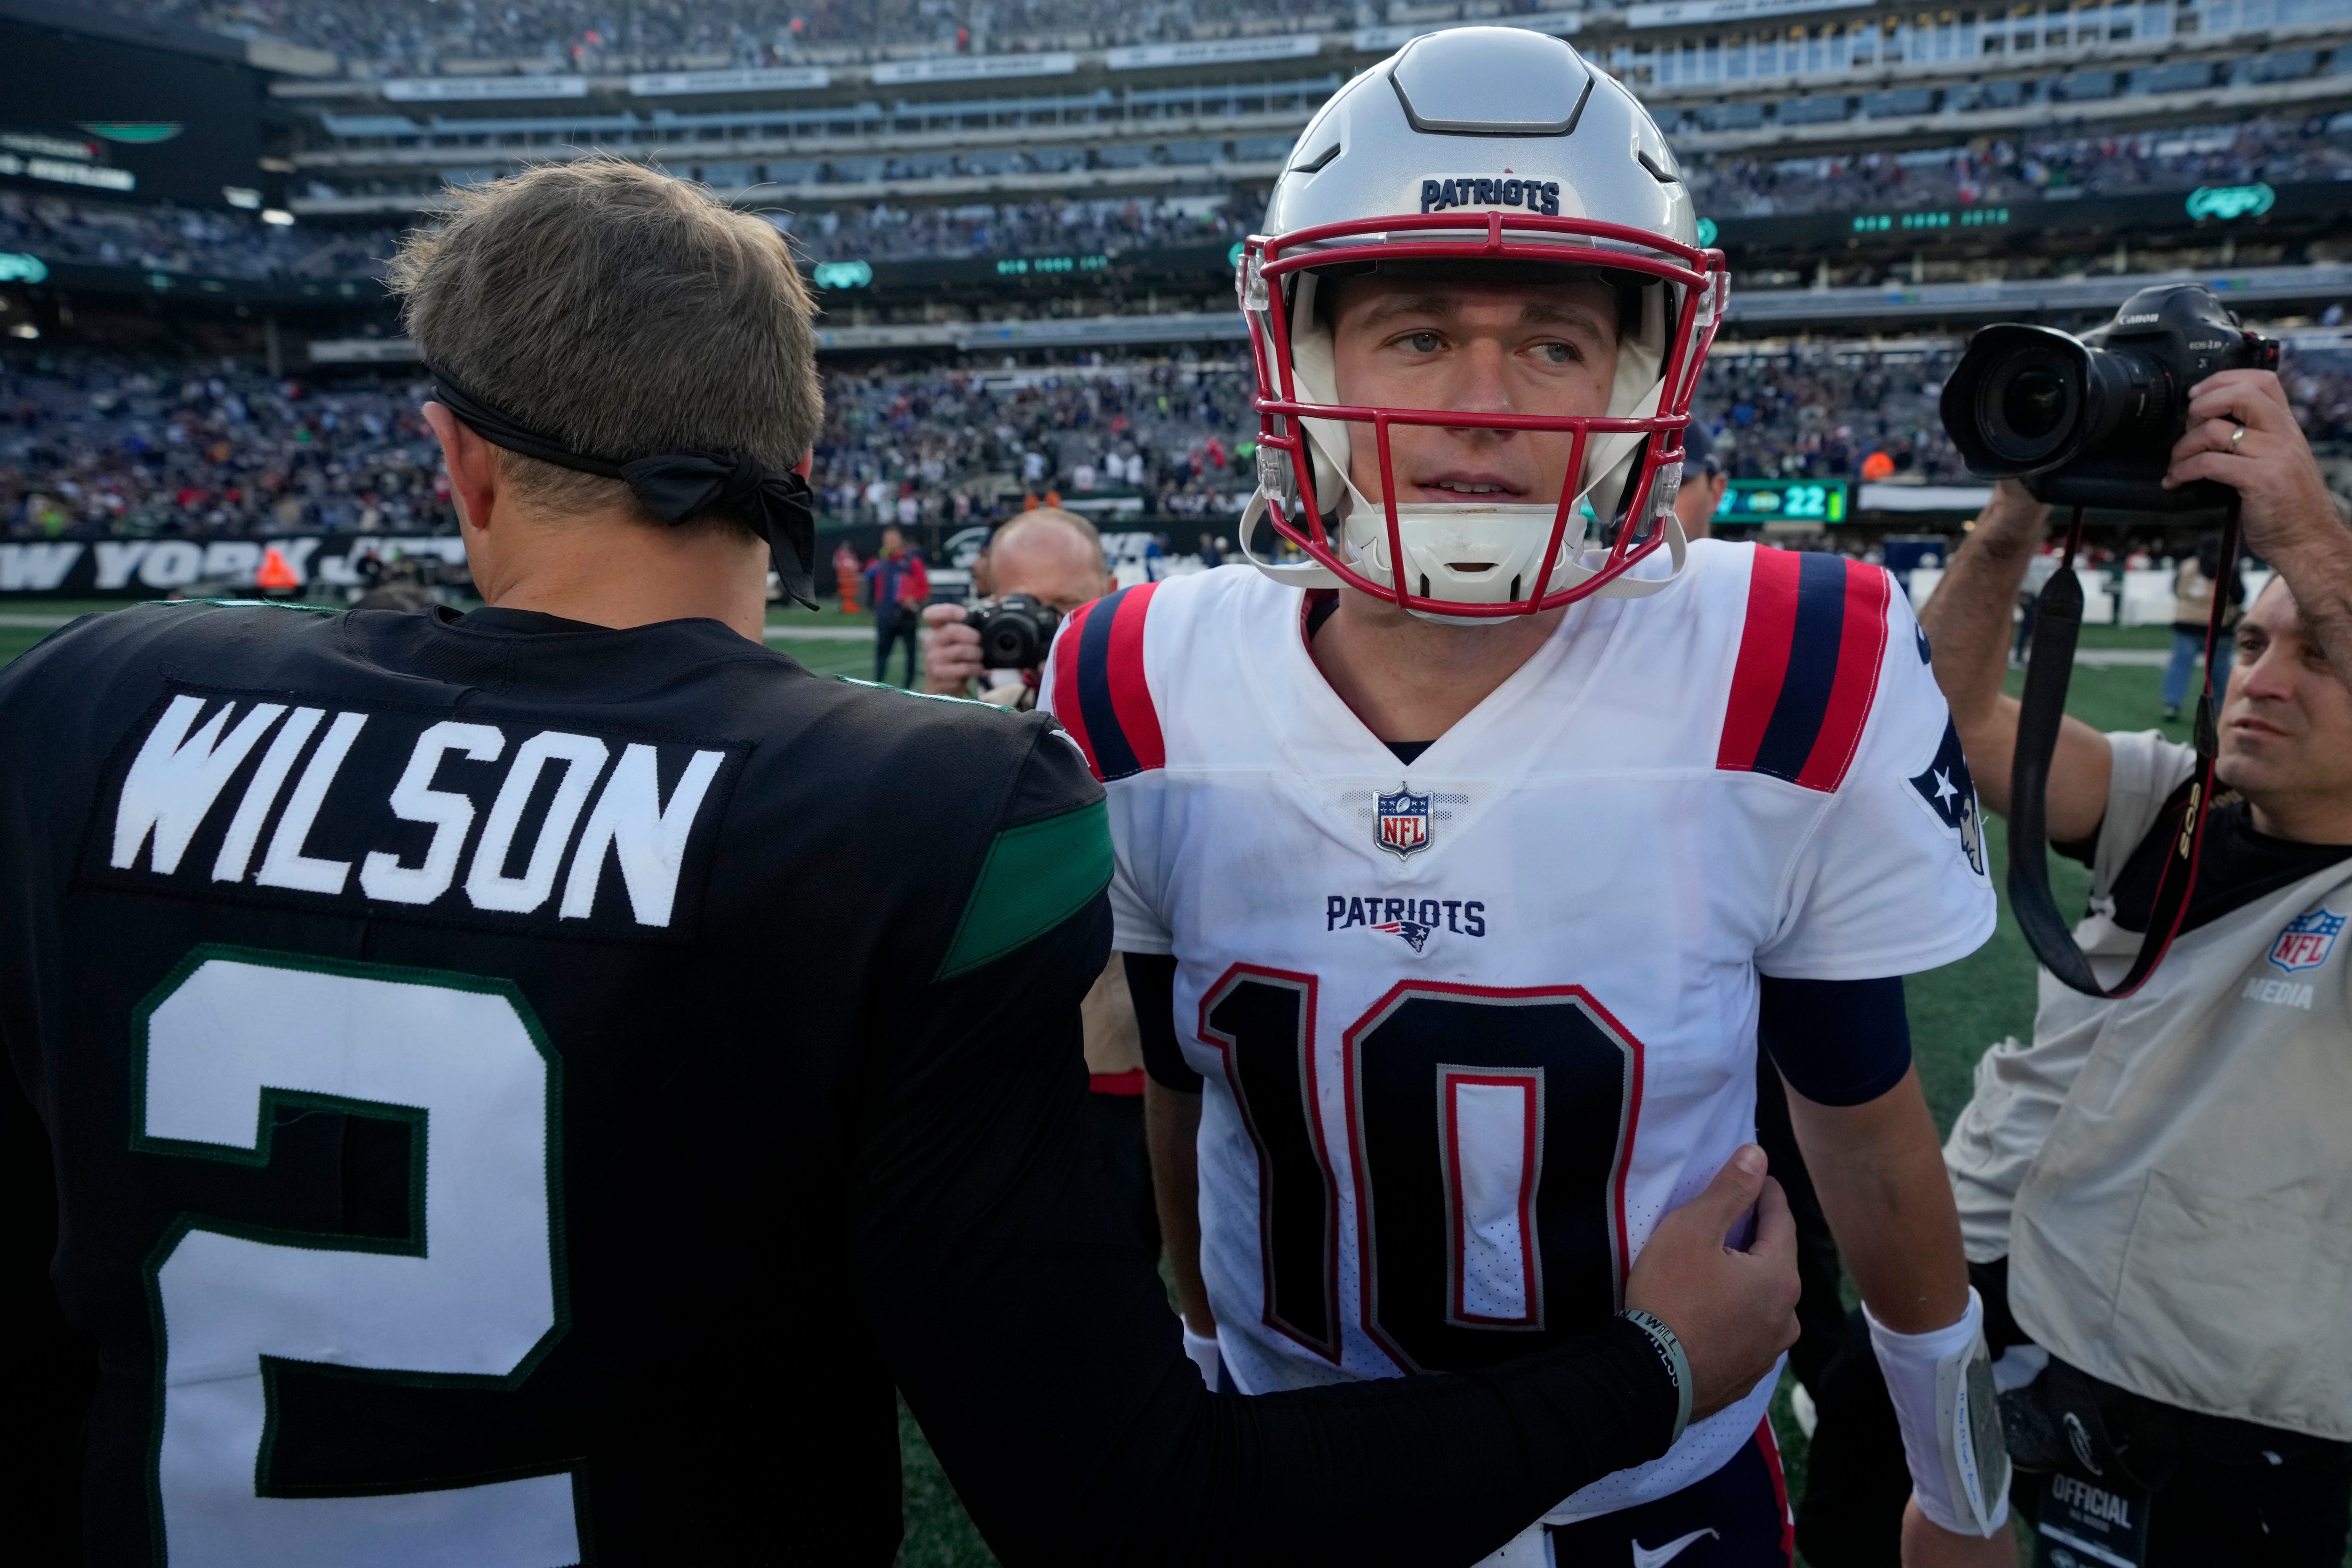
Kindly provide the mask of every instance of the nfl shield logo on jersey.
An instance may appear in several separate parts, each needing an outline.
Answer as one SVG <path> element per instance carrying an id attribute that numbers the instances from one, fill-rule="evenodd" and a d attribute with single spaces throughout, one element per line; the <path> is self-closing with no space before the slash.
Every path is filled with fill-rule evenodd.
<path id="1" fill-rule="evenodd" d="M 2269 962 L 2284 971 L 2292 972 L 2318 967 L 2327 959 L 2336 939 L 2345 927 L 2347 916 L 2333 914 L 2324 907 L 2290 922 L 2278 936 L 2269 954 Z"/>
<path id="2" fill-rule="evenodd" d="M 1375 819 L 1376 841 L 1380 847 L 1402 859 L 1429 846 L 1431 832 L 1431 795 L 1412 793 L 1402 782 L 1398 792 L 1377 796 Z"/>

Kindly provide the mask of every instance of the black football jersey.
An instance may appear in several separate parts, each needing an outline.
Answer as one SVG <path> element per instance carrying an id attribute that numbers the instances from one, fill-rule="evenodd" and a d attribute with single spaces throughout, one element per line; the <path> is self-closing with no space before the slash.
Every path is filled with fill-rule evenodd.
<path id="1" fill-rule="evenodd" d="M 1211 1398 L 1182 1358 L 1153 1266 L 1104 1197 L 1087 1129 L 1076 1004 L 1106 959 L 1110 855 L 1099 786 L 1051 719 L 824 679 L 708 620 L 612 631 L 520 612 L 392 613 L 195 604 L 135 608 L 77 622 L 0 673 L 0 1034 L 51 1148 L 58 1219 L 49 1277 L 66 1321 L 98 1347 L 79 1479 L 83 1552 L 99 1564 L 887 1563 L 900 1532 L 894 1385 L 902 1388 L 991 1541 L 1012 1561 L 1292 1560 L 1400 1539 L 1392 1501 L 1336 1520 L 1420 1453 L 1486 1529 L 1660 1448 L 1672 1402 L 1639 1334 L 1622 1327 L 1524 1384 L 1248 1402 Z M 1458 1479 L 1465 1442 L 1500 1451 Z"/>

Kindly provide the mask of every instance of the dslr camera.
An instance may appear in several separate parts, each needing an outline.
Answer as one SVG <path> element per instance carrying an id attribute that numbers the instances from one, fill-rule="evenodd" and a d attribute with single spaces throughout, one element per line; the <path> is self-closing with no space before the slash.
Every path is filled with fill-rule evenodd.
<path id="1" fill-rule="evenodd" d="M 1941 392 L 1942 422 L 1971 474 L 1983 478 L 2019 478 L 2045 503 L 2144 512 L 2183 512 L 2221 508 L 2232 498 L 2228 487 L 2205 480 L 2168 491 L 2160 484 L 2172 447 L 2186 431 L 2189 388 L 2221 370 L 2277 368 L 2280 344 L 2242 329 L 2236 316 L 2202 285 L 2182 284 L 2143 288 L 2125 302 L 2113 321 L 2080 337 L 2048 328 L 2012 323 L 1989 326 L 1977 332 Z"/>
<path id="2" fill-rule="evenodd" d="M 1032 595 L 1015 593 L 971 606 L 967 610 L 966 623 L 978 632 L 982 645 L 982 666 L 988 668 L 1031 669 L 1044 664 L 1062 614 Z"/>

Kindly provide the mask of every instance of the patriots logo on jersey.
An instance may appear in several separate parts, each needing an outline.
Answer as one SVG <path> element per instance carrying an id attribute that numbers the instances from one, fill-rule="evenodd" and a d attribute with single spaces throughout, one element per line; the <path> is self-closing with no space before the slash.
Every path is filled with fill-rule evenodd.
<path id="1" fill-rule="evenodd" d="M 1398 792 L 1377 796 L 1375 817 L 1376 841 L 1379 847 L 1403 859 L 1428 847 L 1431 841 L 1432 799 L 1428 794 L 1414 794 L 1402 782 Z"/>
<path id="2" fill-rule="evenodd" d="M 1410 920 L 1400 920 L 1375 925 L 1370 929 L 1401 936 L 1416 952 L 1422 951 L 1433 929 L 1430 925 Z"/>
<path id="3" fill-rule="evenodd" d="M 2347 916 L 2336 915 L 2324 907 L 2291 921 L 2277 936 L 2268 956 L 2270 963 L 2285 972 L 2292 972 L 2315 967 L 2326 962 L 2347 923 Z"/>
<path id="4" fill-rule="evenodd" d="M 1473 938 L 1483 938 L 1486 933 L 1485 901 L 1454 899 L 1367 897 L 1334 894 L 1327 895 L 1327 931 L 1358 927 L 1401 937 L 1417 953 L 1423 950 L 1428 940 L 1442 928 Z"/>
<path id="5" fill-rule="evenodd" d="M 1947 833 L 1958 842 L 1968 863 L 1979 877 L 1986 873 L 1983 820 L 1969 770 L 1953 723 L 1948 718 L 1937 751 L 1927 768 L 1908 780 L 1918 800 Z"/>

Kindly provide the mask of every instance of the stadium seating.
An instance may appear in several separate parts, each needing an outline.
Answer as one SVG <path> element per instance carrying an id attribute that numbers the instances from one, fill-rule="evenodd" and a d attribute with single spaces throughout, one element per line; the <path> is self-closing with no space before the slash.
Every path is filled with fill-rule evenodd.
<path id="1" fill-rule="evenodd" d="M 0 538 L 446 528 L 450 518 L 435 488 L 438 456 L 416 411 L 426 389 L 406 375 L 276 382 L 249 368 L 78 351 L 0 350 Z M 1246 448 L 1255 433 L 1245 367 L 1237 361 L 1163 361 L 1022 368 L 904 364 L 828 373 L 827 417 L 812 476 L 824 516 L 836 522 L 880 522 L 908 493 L 944 521 L 1054 492 L 1082 506 L 1141 506 L 1143 517 L 1231 521 L 1254 482 Z M 1751 352 L 1726 344 L 1709 361 L 1694 406 L 1727 471 L 1740 477 L 1853 477 L 1869 454 L 1885 453 L 1897 481 L 1966 482 L 1935 408 L 1957 345 L 1880 354 L 1850 344 Z M 2323 352 L 2290 360 L 2286 382 L 2315 444 L 2330 455 L 2352 450 L 2352 354 Z"/>

